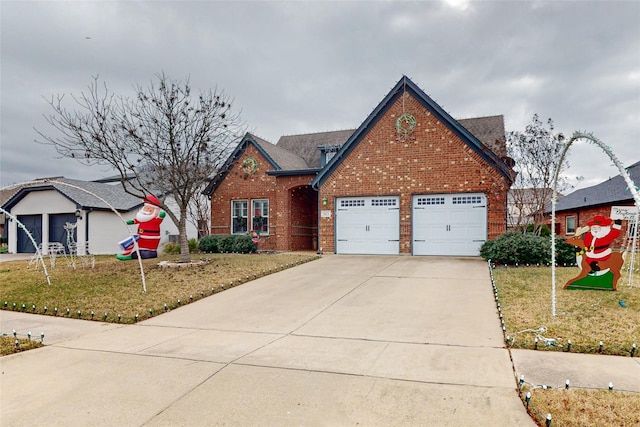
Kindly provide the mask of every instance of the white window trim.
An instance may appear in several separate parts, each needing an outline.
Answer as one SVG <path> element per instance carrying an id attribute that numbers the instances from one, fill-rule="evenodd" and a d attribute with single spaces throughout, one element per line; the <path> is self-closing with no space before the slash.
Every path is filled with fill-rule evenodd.
<path id="1" fill-rule="evenodd" d="M 249 222 L 249 215 L 247 211 L 247 217 L 246 216 L 247 222 L 247 231 L 245 232 L 235 232 L 234 229 L 234 221 L 235 215 L 234 217 L 235 212 L 234 205 L 238 202 L 243 202 L 247 203 L 247 210 L 249 209 L 249 200 L 247 199 L 233 199 L 235 200 L 231 200 L 231 208 L 230 225 L 230 229 L 231 233 L 229 234 L 245 234 L 250 230 L 249 227 L 250 223 Z"/>
<path id="2" fill-rule="evenodd" d="M 575 235 L 575 232 L 577 228 L 576 225 L 576 216 L 574 215 L 569 215 L 565 217 L 565 233 L 568 235 Z M 573 231 L 570 232 L 569 230 L 568 223 L 569 218 L 573 218 L 574 225 L 573 227 Z"/>
<path id="3" fill-rule="evenodd" d="M 269 235 L 270 233 L 270 217 L 269 213 L 270 207 L 270 201 L 267 197 L 262 199 L 251 199 L 251 230 L 253 230 L 253 223 L 255 210 L 254 207 L 254 202 L 267 202 L 267 216 L 266 214 L 267 222 L 267 232 L 260 232 L 262 236 L 263 235 Z"/>

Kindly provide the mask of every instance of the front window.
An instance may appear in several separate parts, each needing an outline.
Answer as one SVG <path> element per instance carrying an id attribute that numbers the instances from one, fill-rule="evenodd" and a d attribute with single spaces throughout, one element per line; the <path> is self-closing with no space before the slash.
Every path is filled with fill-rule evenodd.
<path id="1" fill-rule="evenodd" d="M 569 216 L 567 217 L 566 218 L 566 234 L 575 234 L 576 227 L 575 220 L 575 216 Z"/>
<path id="2" fill-rule="evenodd" d="M 232 233 L 235 234 L 247 233 L 248 229 L 248 202 L 245 200 L 232 201 Z"/>
<path id="3" fill-rule="evenodd" d="M 269 234 L 269 200 L 252 200 L 252 227 L 253 231 L 257 231 L 261 234 Z"/>

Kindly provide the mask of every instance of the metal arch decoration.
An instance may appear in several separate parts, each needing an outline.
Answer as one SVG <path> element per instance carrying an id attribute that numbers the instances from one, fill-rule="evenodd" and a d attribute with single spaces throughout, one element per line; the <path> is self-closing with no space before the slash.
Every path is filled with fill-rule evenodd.
<path id="1" fill-rule="evenodd" d="M 552 290 L 552 316 L 556 316 L 556 273 L 555 269 L 556 263 L 556 253 L 555 220 L 557 197 L 557 184 L 560 171 L 566 155 L 570 147 L 576 140 L 583 139 L 598 146 L 608 155 L 620 172 L 626 183 L 630 192 L 633 196 L 636 206 L 640 208 L 640 193 L 622 164 L 609 147 L 603 143 L 597 138 L 590 133 L 576 131 L 564 146 L 558 164 L 554 173 L 552 197 L 551 228 Z M 629 285 L 632 286 L 633 274 L 633 268 L 635 260 L 635 250 L 631 250 L 631 256 L 629 274 Z M 632 248 L 636 248 L 638 234 L 636 225 L 636 232 L 633 238 Z M 635 223 L 639 224 L 640 209 L 636 212 Z"/>
<path id="2" fill-rule="evenodd" d="M 399 136 L 405 138 L 412 134 L 416 126 L 416 120 L 413 115 L 408 113 L 403 113 L 396 121 L 396 130 Z"/>

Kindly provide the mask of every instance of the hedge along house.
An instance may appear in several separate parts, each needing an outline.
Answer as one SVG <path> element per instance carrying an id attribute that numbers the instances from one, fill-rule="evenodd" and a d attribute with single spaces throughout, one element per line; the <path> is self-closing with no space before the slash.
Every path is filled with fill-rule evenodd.
<path id="1" fill-rule="evenodd" d="M 483 242 L 506 232 L 507 194 L 515 175 L 506 153 L 503 116 L 496 116 L 456 121 L 409 79 L 404 76 L 355 131 L 342 131 L 282 137 L 276 146 L 248 133 L 225 164 L 225 172 L 211 182 L 205 191 L 211 200 L 212 234 L 244 233 L 254 231 L 260 232 L 259 250 L 295 250 L 314 249 L 341 254 L 396 254 L 476 256 Z"/>

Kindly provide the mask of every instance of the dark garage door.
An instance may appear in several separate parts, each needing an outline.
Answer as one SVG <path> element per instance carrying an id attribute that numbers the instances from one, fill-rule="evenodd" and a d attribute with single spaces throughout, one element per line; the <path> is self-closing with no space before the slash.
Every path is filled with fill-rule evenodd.
<path id="1" fill-rule="evenodd" d="M 42 215 L 37 215 L 18 215 L 17 218 L 19 222 L 23 224 L 26 229 L 31 235 L 37 244 L 42 244 Z M 22 228 L 18 227 L 17 238 L 17 253 L 35 253 L 36 249 L 26 232 Z"/>

